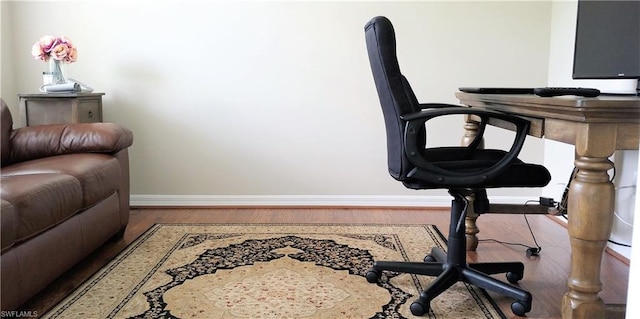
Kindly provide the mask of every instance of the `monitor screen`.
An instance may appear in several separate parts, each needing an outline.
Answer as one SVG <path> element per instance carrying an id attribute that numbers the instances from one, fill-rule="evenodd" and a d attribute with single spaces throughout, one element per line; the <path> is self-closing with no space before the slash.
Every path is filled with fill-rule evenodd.
<path id="1" fill-rule="evenodd" d="M 579 0 L 578 5 L 573 70 L 573 79 L 633 79 L 640 78 L 640 1 L 605 1 Z"/>

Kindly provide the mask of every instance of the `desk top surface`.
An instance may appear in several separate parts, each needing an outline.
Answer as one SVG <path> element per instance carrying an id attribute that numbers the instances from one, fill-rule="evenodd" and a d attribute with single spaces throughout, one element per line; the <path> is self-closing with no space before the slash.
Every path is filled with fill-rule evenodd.
<path id="1" fill-rule="evenodd" d="M 580 122 L 613 122 L 640 123 L 640 96 L 615 96 L 603 95 L 593 98 L 573 96 L 541 97 L 531 94 L 480 94 L 460 92 L 456 92 L 456 96 L 462 104 L 471 106 L 481 107 L 534 117 L 559 119 Z"/>
<path id="2" fill-rule="evenodd" d="M 532 94 L 484 94 L 457 92 L 456 96 L 460 98 L 465 98 L 492 101 L 499 101 L 513 103 L 527 103 L 539 105 L 548 105 L 578 107 L 635 107 L 640 108 L 640 97 L 636 96 L 616 95 L 602 95 L 593 98 L 574 96 L 570 95 L 553 97 L 542 97 Z"/>

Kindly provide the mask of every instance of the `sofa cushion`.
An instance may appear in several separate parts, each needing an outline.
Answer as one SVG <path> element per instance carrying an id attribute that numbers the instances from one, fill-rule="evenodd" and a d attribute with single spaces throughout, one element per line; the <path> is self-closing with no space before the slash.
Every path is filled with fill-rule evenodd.
<path id="1" fill-rule="evenodd" d="M 69 154 L 49 157 L 13 164 L 2 169 L 2 176 L 11 176 L 29 174 L 36 174 L 55 173 L 69 175 L 78 180 L 81 187 L 81 195 L 79 198 L 82 204 L 82 209 L 90 207 L 114 193 L 117 189 L 121 178 L 120 166 L 117 159 L 111 155 L 86 153 L 82 154 Z"/>
<path id="2" fill-rule="evenodd" d="M 12 204 L 4 200 L 1 200 L 0 217 L 0 224 L 2 227 L 0 231 L 1 241 L 1 252 L 4 252 L 6 248 L 7 250 L 14 245 L 16 238 L 16 230 L 17 226 L 15 210 Z"/>
<path id="3" fill-rule="evenodd" d="M 56 124 L 22 127 L 11 132 L 10 142 L 11 146 L 9 157 L 4 160 L 3 165 L 11 164 L 46 157 L 76 153 L 95 153 L 114 154 L 132 145 L 133 135 L 131 131 L 114 123 L 75 123 L 71 124 Z"/>
<path id="4" fill-rule="evenodd" d="M 69 175 L 53 173 L 30 174 L 6 176 L 3 174 L 0 185 L 2 199 L 10 203 L 13 207 L 15 217 L 13 218 L 15 226 L 2 220 L 1 231 L 15 229 L 15 240 L 11 244 L 18 243 L 34 236 L 54 226 L 72 216 L 82 208 L 82 191 L 79 180 Z M 8 243 L 2 242 L 3 247 Z"/>

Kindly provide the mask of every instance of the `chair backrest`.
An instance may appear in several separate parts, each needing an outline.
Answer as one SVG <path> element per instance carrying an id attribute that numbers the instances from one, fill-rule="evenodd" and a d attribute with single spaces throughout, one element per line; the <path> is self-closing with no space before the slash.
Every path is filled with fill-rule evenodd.
<path id="1" fill-rule="evenodd" d="M 370 20 L 365 26 L 365 32 L 367 49 L 372 72 L 383 113 L 386 129 L 388 166 L 390 175 L 397 180 L 405 180 L 407 175 L 414 166 L 410 162 L 405 154 L 403 138 L 405 123 L 399 116 L 406 114 L 419 111 L 419 103 L 407 80 L 401 73 L 396 53 L 396 43 L 393 25 L 386 17 L 379 16 Z M 426 139 L 424 129 L 420 138 Z"/>

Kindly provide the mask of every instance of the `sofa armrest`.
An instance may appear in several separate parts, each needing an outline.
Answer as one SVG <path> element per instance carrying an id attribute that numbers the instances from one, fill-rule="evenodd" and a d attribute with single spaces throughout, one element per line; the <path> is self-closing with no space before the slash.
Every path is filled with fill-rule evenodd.
<path id="1" fill-rule="evenodd" d="M 94 153 L 115 153 L 132 145 L 133 141 L 133 135 L 131 131 L 115 123 L 76 123 L 72 124 L 59 124 L 24 127 L 12 131 L 10 140 L 11 150 L 9 161 L 13 163 L 39 158 L 58 155 L 87 152 Z"/>

